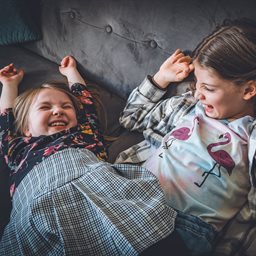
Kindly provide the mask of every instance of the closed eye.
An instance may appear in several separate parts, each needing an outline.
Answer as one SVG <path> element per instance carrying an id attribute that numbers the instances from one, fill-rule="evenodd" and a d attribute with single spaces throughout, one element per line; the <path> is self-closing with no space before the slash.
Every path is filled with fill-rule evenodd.
<path id="1" fill-rule="evenodd" d="M 210 87 L 204 86 L 204 88 L 206 91 L 213 92 L 216 90 Z"/>
<path id="2" fill-rule="evenodd" d="M 46 105 L 41 105 L 43 106 L 39 106 L 38 109 L 41 110 L 49 110 L 50 108 L 50 106 Z"/>
<path id="3" fill-rule="evenodd" d="M 72 104 L 65 104 L 62 106 L 64 109 L 68 109 L 72 108 L 73 109 L 74 108 Z"/>

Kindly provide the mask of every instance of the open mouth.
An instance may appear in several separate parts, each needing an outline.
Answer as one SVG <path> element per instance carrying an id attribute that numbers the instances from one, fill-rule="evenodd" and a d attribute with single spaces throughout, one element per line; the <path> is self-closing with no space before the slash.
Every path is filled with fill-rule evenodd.
<path id="1" fill-rule="evenodd" d="M 61 126 L 65 126 L 68 124 L 66 122 L 62 122 L 61 120 L 61 122 L 59 121 L 57 122 L 53 122 L 48 125 L 51 127 Z"/>
<path id="2" fill-rule="evenodd" d="M 212 112 L 213 110 L 213 106 L 211 105 L 203 104 L 203 106 L 206 112 Z"/>

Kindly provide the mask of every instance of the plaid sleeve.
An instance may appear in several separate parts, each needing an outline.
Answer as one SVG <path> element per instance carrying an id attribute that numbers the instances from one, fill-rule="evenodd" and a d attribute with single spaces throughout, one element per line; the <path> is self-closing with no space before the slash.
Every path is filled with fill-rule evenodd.
<path id="1" fill-rule="evenodd" d="M 121 115 L 119 120 L 121 124 L 126 128 L 132 131 L 134 130 L 141 131 L 151 128 L 155 131 L 159 130 L 163 134 L 169 132 L 165 128 L 164 122 L 162 127 L 159 123 L 163 120 L 177 120 L 179 116 L 184 115 L 190 105 L 195 103 L 195 100 L 191 93 L 187 93 L 182 96 L 174 96 L 170 98 L 164 100 L 162 98 L 166 92 L 160 89 L 153 85 L 147 77 L 146 77 L 139 87 L 135 88 L 128 98 L 127 103 Z"/>

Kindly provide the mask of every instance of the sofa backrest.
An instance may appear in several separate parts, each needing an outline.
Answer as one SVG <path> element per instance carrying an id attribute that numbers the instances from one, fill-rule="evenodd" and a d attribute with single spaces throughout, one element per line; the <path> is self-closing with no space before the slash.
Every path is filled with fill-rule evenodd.
<path id="1" fill-rule="evenodd" d="M 137 86 L 147 74 L 154 74 L 165 59 L 177 48 L 189 51 L 193 50 L 200 40 L 204 37 L 226 18 L 250 17 L 255 18 L 255 0 L 214 0 L 208 1 L 202 0 L 77 0 L 41 0 L 41 21 L 43 40 L 26 44 L 26 47 L 51 60 L 58 63 L 65 54 L 72 54 L 78 61 L 80 70 L 91 80 L 103 85 L 125 99 L 133 88 Z"/>

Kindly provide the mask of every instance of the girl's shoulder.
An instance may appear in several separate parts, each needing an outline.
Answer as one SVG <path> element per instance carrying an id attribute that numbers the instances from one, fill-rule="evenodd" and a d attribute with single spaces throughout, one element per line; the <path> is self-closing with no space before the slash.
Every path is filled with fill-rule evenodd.
<path id="1" fill-rule="evenodd" d="M 183 94 L 179 95 L 172 96 L 172 97 L 168 99 L 173 107 L 178 107 L 178 109 L 189 108 L 190 108 L 196 105 L 198 101 L 199 100 L 196 100 L 192 92 L 190 91 L 184 93 Z"/>

